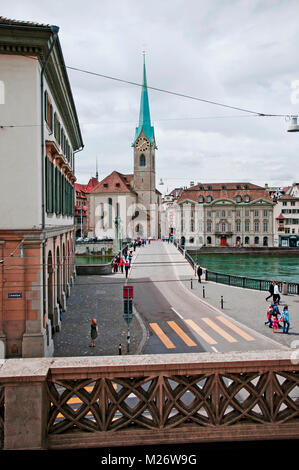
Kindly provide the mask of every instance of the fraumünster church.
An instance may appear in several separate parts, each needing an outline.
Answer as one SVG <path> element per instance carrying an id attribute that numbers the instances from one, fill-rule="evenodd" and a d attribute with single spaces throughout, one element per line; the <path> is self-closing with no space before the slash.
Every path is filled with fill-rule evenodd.
<path id="1" fill-rule="evenodd" d="M 88 230 L 89 236 L 114 238 L 118 236 L 123 239 L 128 238 L 161 238 L 161 222 L 160 218 L 161 200 L 162 195 L 156 188 L 155 152 L 157 148 L 155 140 L 154 128 L 151 124 L 145 62 L 143 64 L 143 78 L 140 105 L 139 122 L 132 145 L 134 156 L 134 172 L 130 174 L 124 174 L 114 171 L 98 183 L 88 194 Z"/>

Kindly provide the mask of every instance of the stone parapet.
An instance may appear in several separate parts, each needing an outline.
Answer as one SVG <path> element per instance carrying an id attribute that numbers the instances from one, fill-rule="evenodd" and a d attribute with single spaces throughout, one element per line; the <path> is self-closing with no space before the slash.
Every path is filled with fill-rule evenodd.
<path id="1" fill-rule="evenodd" d="M 155 444 L 276 439 L 299 439 L 299 403 L 298 398 L 299 376 L 299 363 L 297 350 L 247 352 L 122 356 L 26 359 L 5 360 L 0 367 L 0 419 L 0 430 L 4 436 L 3 449 L 62 449 L 71 448 Z"/>

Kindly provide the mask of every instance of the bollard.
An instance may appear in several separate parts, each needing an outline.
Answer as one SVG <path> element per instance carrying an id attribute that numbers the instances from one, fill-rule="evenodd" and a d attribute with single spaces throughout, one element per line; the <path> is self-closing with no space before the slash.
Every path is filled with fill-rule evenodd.
<path id="1" fill-rule="evenodd" d="M 205 287 L 203 285 L 203 298 L 205 298 Z"/>
<path id="2" fill-rule="evenodd" d="M 223 296 L 221 296 L 221 307 L 223 310 Z"/>
<path id="3" fill-rule="evenodd" d="M 191 289 L 193 289 L 193 287 L 192 278 L 190 279 L 191 285 Z"/>
<path id="4" fill-rule="evenodd" d="M 127 353 L 131 352 L 130 351 L 130 333 L 128 330 L 127 339 Z"/>
<path id="5" fill-rule="evenodd" d="M 119 344 L 119 355 L 122 355 L 122 346 L 123 345 Z"/>

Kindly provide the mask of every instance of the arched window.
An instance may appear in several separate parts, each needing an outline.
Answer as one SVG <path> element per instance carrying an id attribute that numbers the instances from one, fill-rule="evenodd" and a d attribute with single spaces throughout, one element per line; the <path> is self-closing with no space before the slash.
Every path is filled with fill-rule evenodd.
<path id="1" fill-rule="evenodd" d="M 268 246 L 268 237 L 265 236 L 263 239 L 263 246 Z"/>
<path id="2" fill-rule="evenodd" d="M 255 237 L 254 242 L 255 244 L 259 244 L 259 237 Z"/>
<path id="3" fill-rule="evenodd" d="M 211 244 L 211 238 L 209 235 L 207 238 L 207 244 Z"/>
<path id="4" fill-rule="evenodd" d="M 144 154 L 141 154 L 140 157 L 140 166 L 146 166 L 146 159 Z"/>
<path id="5" fill-rule="evenodd" d="M 245 244 L 249 244 L 249 238 L 247 235 L 245 238 Z"/>

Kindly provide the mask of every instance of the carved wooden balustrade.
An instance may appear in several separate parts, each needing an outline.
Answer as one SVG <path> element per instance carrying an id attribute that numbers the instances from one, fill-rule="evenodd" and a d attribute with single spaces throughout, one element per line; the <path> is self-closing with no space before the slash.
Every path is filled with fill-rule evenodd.
<path id="1" fill-rule="evenodd" d="M 299 437 L 299 362 L 292 359 L 292 351 L 262 351 L 256 352 L 222 354 L 216 353 L 74 358 L 43 359 L 38 371 L 33 373 L 31 362 L 26 359 L 23 377 L 20 370 L 15 382 L 8 373 L 9 365 L 5 363 L 0 380 L 7 389 L 25 387 L 26 394 L 22 404 L 29 407 L 22 418 L 30 421 L 30 406 L 31 396 L 27 394 L 30 372 L 32 385 L 40 384 L 39 393 L 42 404 L 38 414 L 41 423 L 39 444 L 33 447 L 57 449 L 87 447 L 179 443 L 225 440 L 286 439 Z M 12 430 L 8 430 L 5 412 L 4 427 L 4 448 L 14 448 L 15 442 L 12 437 Z M 21 407 L 10 414 L 10 418 L 16 420 Z M 13 404 L 6 400 L 9 394 L 4 393 L 5 407 Z M 2 420 L 0 391 L 0 431 Z M 36 414 L 36 403 L 31 412 Z M 17 426 L 12 420 L 11 426 Z"/>

